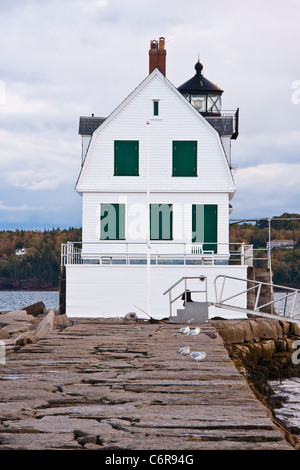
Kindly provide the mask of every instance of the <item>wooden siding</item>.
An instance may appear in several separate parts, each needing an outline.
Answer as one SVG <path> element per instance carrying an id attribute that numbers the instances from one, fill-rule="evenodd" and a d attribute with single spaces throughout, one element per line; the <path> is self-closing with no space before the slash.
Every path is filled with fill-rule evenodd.
<path id="1" fill-rule="evenodd" d="M 150 175 L 152 192 L 168 191 L 173 192 L 209 192 L 226 191 L 233 194 L 235 190 L 234 184 L 219 135 L 210 125 L 159 72 L 155 71 L 143 83 L 103 124 L 99 129 L 94 132 L 76 188 L 78 192 L 97 191 L 103 192 L 110 191 L 120 192 L 141 191 L 146 190 L 147 174 L 147 130 L 150 135 Z M 172 178 L 172 140 L 197 140 L 198 154 L 197 168 L 199 177 L 192 178 L 180 177 Z M 139 140 L 139 177 L 124 176 L 120 177 L 114 176 L 114 140 Z M 153 118 L 153 99 L 159 100 L 159 116 Z M 145 124 L 150 120 L 150 125 Z"/>
<path id="2" fill-rule="evenodd" d="M 147 219 L 147 200 L 146 193 L 104 193 L 83 193 L 83 210 L 82 231 L 83 243 L 94 243 L 100 240 L 100 206 L 102 203 L 117 204 L 125 204 L 126 208 L 125 227 L 125 240 L 128 242 L 146 241 Z M 221 254 L 226 253 L 228 248 L 226 245 L 229 240 L 229 232 L 228 228 L 229 220 L 229 199 L 227 193 L 205 193 L 201 194 L 181 193 L 152 193 L 150 202 L 153 204 L 173 204 L 173 242 L 185 242 L 190 243 L 192 239 L 192 205 L 196 204 L 213 205 L 218 205 L 218 244 L 219 242 L 218 253 Z"/>
<path id="3" fill-rule="evenodd" d="M 123 316 L 130 312 L 135 311 L 139 317 L 144 317 L 143 313 L 138 309 L 134 305 L 147 312 L 147 270 L 145 266 L 83 265 L 68 265 L 66 269 L 66 312 L 69 317 L 110 317 Z M 166 290 L 183 276 L 206 276 L 208 281 L 208 301 L 215 302 L 214 280 L 220 274 L 232 276 L 243 279 L 247 278 L 247 266 L 194 266 L 151 266 L 151 310 L 154 318 L 164 318 L 169 316 L 169 302 L 168 295 L 162 295 Z M 244 290 L 245 282 L 236 281 L 225 286 L 224 297 L 234 295 Z M 241 317 L 241 314 L 210 306 L 210 318 L 219 315 L 223 316 L 226 312 L 229 317 Z M 247 294 L 242 294 L 231 301 L 232 305 L 247 308 Z M 192 294 L 194 300 L 205 301 L 204 294 Z M 182 308 L 182 301 L 178 300 L 174 304 L 173 312 L 176 316 L 176 308 Z M 200 287 L 189 284 L 190 288 L 195 289 Z"/>

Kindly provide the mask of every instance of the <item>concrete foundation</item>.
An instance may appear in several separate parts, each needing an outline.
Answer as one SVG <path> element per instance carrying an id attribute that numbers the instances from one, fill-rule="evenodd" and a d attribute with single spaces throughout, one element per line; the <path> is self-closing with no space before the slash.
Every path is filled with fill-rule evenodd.
<path id="1" fill-rule="evenodd" d="M 177 309 L 177 316 L 170 317 L 170 321 L 176 323 L 203 323 L 208 321 L 208 306 L 209 306 L 208 302 L 188 302 L 184 309 Z"/>

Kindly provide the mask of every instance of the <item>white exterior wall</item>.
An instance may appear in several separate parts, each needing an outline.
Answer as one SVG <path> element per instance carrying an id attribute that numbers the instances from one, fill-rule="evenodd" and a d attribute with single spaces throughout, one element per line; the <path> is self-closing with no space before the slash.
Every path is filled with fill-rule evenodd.
<path id="1" fill-rule="evenodd" d="M 213 128 L 161 74 L 153 72 L 145 85 L 121 106 L 94 132 L 81 173 L 77 186 L 77 192 L 125 192 L 130 191 L 145 192 L 147 180 L 147 135 L 148 129 L 150 134 L 150 182 L 152 192 L 209 192 L 213 193 L 226 191 L 233 193 L 235 189 L 229 167 L 219 135 Z M 198 177 L 172 177 L 172 140 L 196 140 L 198 144 L 198 156 L 197 169 Z M 139 176 L 114 176 L 114 140 L 139 140 Z M 153 99 L 159 99 L 159 117 L 153 117 Z M 145 124 L 150 120 L 150 125 Z"/>
<path id="2" fill-rule="evenodd" d="M 142 309 L 147 312 L 147 266 L 79 265 L 67 265 L 66 270 L 66 314 L 70 317 L 114 317 L 123 316 L 130 312 L 136 312 L 139 317 L 149 318 L 138 309 Z M 169 317 L 169 296 L 162 294 L 183 276 L 206 276 L 208 280 L 208 302 L 215 302 L 214 280 L 219 275 L 227 275 L 244 279 L 247 279 L 247 266 L 151 266 L 151 316 L 158 319 Z M 224 298 L 245 290 L 245 282 L 233 281 L 225 286 Z M 226 311 L 216 307 L 210 307 L 210 316 L 241 317 L 241 314 Z M 246 294 L 242 294 L 231 301 L 232 305 L 246 308 L 247 304 Z M 192 294 L 192 300 L 205 301 L 204 294 Z M 173 305 L 173 315 L 176 315 L 176 308 L 182 308 L 182 301 L 178 300 Z M 190 290 L 201 288 L 200 283 L 187 285 Z M 184 283 L 179 288 L 178 294 L 184 290 Z"/>
<path id="3" fill-rule="evenodd" d="M 82 158 L 81 163 L 83 164 L 87 151 L 89 144 L 91 140 L 91 136 L 89 135 L 87 136 L 82 136 Z"/>
<path id="4" fill-rule="evenodd" d="M 83 245 L 87 243 L 94 243 L 100 241 L 100 203 L 123 203 L 126 205 L 125 214 L 125 232 L 126 242 L 130 243 L 146 241 L 147 228 L 147 197 L 145 193 L 83 193 L 83 233 L 82 235 Z M 218 204 L 218 243 L 220 243 L 218 250 L 219 254 L 228 253 L 229 229 L 228 231 L 229 218 L 229 207 L 228 194 L 224 193 L 203 193 L 199 194 L 181 193 L 152 193 L 150 202 L 159 204 L 173 204 L 173 240 L 165 243 L 191 243 L 192 233 L 192 204 Z M 84 251 L 88 251 L 87 245 Z"/>

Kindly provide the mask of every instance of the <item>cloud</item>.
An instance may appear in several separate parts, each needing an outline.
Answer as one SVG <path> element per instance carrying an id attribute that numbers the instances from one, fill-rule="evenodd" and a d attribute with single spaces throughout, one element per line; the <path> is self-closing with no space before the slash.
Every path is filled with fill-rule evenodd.
<path id="1" fill-rule="evenodd" d="M 17 212 L 27 212 L 53 211 L 57 211 L 61 209 L 58 207 L 54 208 L 36 207 L 32 206 L 31 208 L 28 204 L 23 204 L 19 206 L 15 206 L 7 205 L 2 201 L 0 201 L 0 211 L 7 211 L 12 212 L 10 211 Z"/>
<path id="2" fill-rule="evenodd" d="M 233 205 L 235 209 L 232 215 L 233 218 L 240 217 L 268 217 L 281 214 L 284 212 L 299 213 L 300 189 L 299 181 L 300 167 L 300 163 L 289 164 L 287 163 L 275 163 L 273 164 L 265 164 L 239 169 L 236 174 L 235 179 L 238 189 L 236 195 L 233 200 Z M 247 207 L 247 212 L 245 212 L 245 207 Z"/>
<path id="3" fill-rule="evenodd" d="M 47 197 L 53 206 L 62 208 L 51 221 L 42 212 L 32 211 L 35 217 L 21 220 L 18 212 L 12 210 L 10 223 L 31 225 L 47 223 L 81 224 L 80 198 L 73 190 L 80 170 L 81 144 L 78 129 L 79 116 L 93 114 L 101 116 L 108 116 L 148 74 L 148 51 L 150 40 L 165 35 L 167 50 L 167 77 L 176 87 L 191 78 L 199 54 L 204 66 L 204 75 L 223 89 L 223 110 L 240 109 L 240 132 L 238 140 L 232 143 L 232 160 L 237 169 L 237 192 L 234 199 L 235 211 L 247 216 L 272 211 L 276 214 L 285 205 L 284 211 L 299 212 L 299 192 L 297 182 L 300 142 L 299 126 L 300 104 L 292 100 L 294 83 L 300 79 L 298 56 L 300 3 L 296 0 L 289 0 L 282 9 L 282 1 L 274 0 L 271 5 L 260 1 L 217 0 L 213 3 L 195 0 L 189 2 L 149 0 L 51 0 L 44 2 L 37 0 L 0 0 L 1 25 L 0 40 L 4 46 L 1 51 L 0 80 L 0 171 L 2 178 L 0 197 L 6 207 L 36 207 L 34 199 L 38 196 L 42 206 L 47 208 Z"/>

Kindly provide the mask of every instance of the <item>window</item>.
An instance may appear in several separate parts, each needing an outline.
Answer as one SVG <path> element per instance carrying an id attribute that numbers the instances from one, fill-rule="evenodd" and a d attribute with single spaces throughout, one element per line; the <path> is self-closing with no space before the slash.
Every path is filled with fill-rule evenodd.
<path id="1" fill-rule="evenodd" d="M 197 141 L 173 141 L 173 176 L 197 176 Z"/>
<path id="2" fill-rule="evenodd" d="M 150 204 L 150 240 L 172 240 L 173 211 L 172 204 Z"/>
<path id="3" fill-rule="evenodd" d="M 111 204 L 105 203 L 101 204 L 100 225 L 100 240 L 125 240 L 125 204 Z"/>
<path id="4" fill-rule="evenodd" d="M 114 176 L 138 176 L 139 172 L 139 141 L 114 141 Z"/>
<path id="5" fill-rule="evenodd" d="M 155 100 L 153 102 L 153 114 L 154 116 L 158 116 L 159 114 L 159 101 Z"/>
<path id="6" fill-rule="evenodd" d="M 202 244 L 204 251 L 211 251 L 217 252 L 217 205 L 192 205 L 192 242 Z"/>

